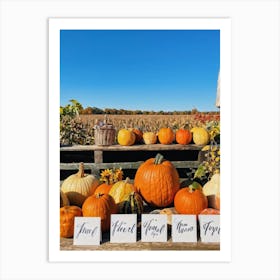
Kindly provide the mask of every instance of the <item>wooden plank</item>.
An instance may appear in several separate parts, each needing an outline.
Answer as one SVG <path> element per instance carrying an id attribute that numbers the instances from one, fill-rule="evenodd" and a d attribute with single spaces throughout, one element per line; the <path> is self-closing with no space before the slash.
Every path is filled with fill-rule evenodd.
<path id="1" fill-rule="evenodd" d="M 118 145 L 105 146 L 89 145 L 79 145 L 60 147 L 60 151 L 155 151 L 168 150 L 166 151 L 173 150 L 201 150 L 203 146 L 191 144 L 187 145 L 173 144 L 167 145 L 159 144 L 155 144 L 147 145 L 143 144 L 141 145 L 124 146 Z"/>
<path id="2" fill-rule="evenodd" d="M 122 169 L 136 169 L 144 162 L 142 161 L 136 161 L 138 162 L 133 162 L 103 163 L 84 163 L 84 168 L 87 169 L 100 169 L 115 168 L 122 167 Z M 196 161 L 171 161 L 176 168 L 197 168 L 200 162 Z M 60 163 L 60 170 L 78 170 L 79 164 L 80 163 Z"/>
<path id="3" fill-rule="evenodd" d="M 124 251 L 135 250 L 181 250 L 179 251 L 186 250 L 220 250 L 220 243 L 204 243 L 200 242 L 194 243 L 182 243 L 184 242 L 177 243 L 173 243 L 170 237 L 167 242 L 161 243 L 163 242 L 151 242 L 153 243 L 146 242 L 142 242 L 139 240 L 135 243 L 123 243 L 119 244 L 115 243 L 110 243 L 107 238 L 101 237 L 107 241 L 103 241 L 100 246 L 73 246 L 73 238 L 60 238 L 60 250 L 75 250 L 73 251 L 80 250 L 86 251 L 99 250 L 97 251 L 104 250 L 116 250 L 116 251 L 120 250 Z"/>
<path id="4" fill-rule="evenodd" d="M 97 150 L 99 151 L 94 151 L 94 161 L 96 164 L 99 163 L 103 163 L 103 151 L 101 151 Z"/>

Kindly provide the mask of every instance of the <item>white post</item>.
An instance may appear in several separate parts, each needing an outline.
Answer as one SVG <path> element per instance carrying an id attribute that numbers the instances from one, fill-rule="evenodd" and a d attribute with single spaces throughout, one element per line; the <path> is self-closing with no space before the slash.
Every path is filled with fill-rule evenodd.
<path id="1" fill-rule="evenodd" d="M 216 101 L 216 107 L 220 108 L 220 72 L 219 70 L 217 85 Z"/>

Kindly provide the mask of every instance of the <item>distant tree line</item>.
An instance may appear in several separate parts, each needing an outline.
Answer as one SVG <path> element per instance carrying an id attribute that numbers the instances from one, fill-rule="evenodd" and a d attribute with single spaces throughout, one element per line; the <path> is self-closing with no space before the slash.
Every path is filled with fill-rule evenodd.
<path id="1" fill-rule="evenodd" d="M 88 107 L 86 108 L 81 110 L 79 114 L 98 114 L 119 115 L 143 115 L 141 114 L 150 115 L 184 115 L 197 114 L 202 112 L 199 111 L 195 108 L 191 110 L 187 110 L 181 111 L 182 110 L 168 111 L 159 110 L 161 111 L 156 111 L 150 110 L 152 111 L 142 110 L 132 110 L 122 109 L 108 108 L 102 109 L 95 107 Z M 203 113 L 210 114 L 216 114 L 219 112 L 215 111 L 211 111 L 207 112 L 204 111 Z"/>
<path id="2" fill-rule="evenodd" d="M 89 107 L 83 108 L 82 104 L 80 103 L 76 100 L 71 100 L 69 101 L 73 104 L 72 105 L 68 105 L 64 107 L 60 107 L 60 108 L 65 110 L 66 109 L 68 110 L 74 106 L 75 110 L 77 110 L 79 114 L 89 115 L 94 114 L 99 114 L 120 115 L 143 115 L 141 114 L 150 115 L 192 115 L 200 113 L 202 113 L 195 108 L 191 110 L 187 110 L 181 111 L 182 110 L 168 111 L 164 111 L 162 110 L 158 111 L 138 110 L 132 110 L 122 109 L 108 108 L 102 109 L 95 107 Z M 202 112 L 205 114 L 216 114 L 219 112 L 214 111 L 204 112 L 206 111 Z"/>

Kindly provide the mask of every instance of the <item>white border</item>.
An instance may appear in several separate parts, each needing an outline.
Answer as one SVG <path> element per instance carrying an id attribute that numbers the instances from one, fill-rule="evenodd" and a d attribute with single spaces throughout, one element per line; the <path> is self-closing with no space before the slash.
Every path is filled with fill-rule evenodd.
<path id="1" fill-rule="evenodd" d="M 228 262 L 231 260 L 231 201 L 230 197 L 231 175 L 231 126 L 231 80 L 231 20 L 227 18 L 212 19 L 168 18 L 122 18 L 68 19 L 50 18 L 49 21 L 49 187 L 49 221 L 49 261 L 88 262 L 115 262 L 120 259 L 123 262 L 135 262 L 139 261 L 152 262 L 180 262 L 184 261 L 193 262 Z M 221 104 L 221 129 L 222 133 L 221 148 L 221 186 L 228 186 L 220 189 L 222 198 L 221 205 L 222 210 L 221 219 L 221 247 L 220 251 L 121 251 L 60 251 L 59 224 L 58 214 L 59 204 L 59 199 L 58 192 L 55 187 L 59 188 L 59 166 L 60 162 L 59 149 L 59 121 L 60 87 L 59 83 L 60 79 L 60 29 L 127 29 L 197 29 L 205 29 L 203 30 L 219 29 L 221 46 L 220 50 Z"/>

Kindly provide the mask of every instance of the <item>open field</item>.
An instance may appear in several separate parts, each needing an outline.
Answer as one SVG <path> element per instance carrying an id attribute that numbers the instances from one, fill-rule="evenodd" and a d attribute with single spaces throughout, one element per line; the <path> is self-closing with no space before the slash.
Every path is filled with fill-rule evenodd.
<path id="1" fill-rule="evenodd" d="M 219 120 L 219 113 L 215 114 L 206 114 L 184 115 L 107 115 L 108 121 L 113 124 L 116 128 L 118 130 L 122 128 L 132 128 L 132 127 L 141 129 L 143 132 L 148 131 L 157 132 L 159 128 L 164 127 L 169 127 L 175 130 L 183 127 L 187 126 L 191 127 L 204 125 L 207 122 L 213 120 Z M 80 115 L 79 117 L 84 124 L 91 126 L 93 126 L 97 120 L 103 120 L 105 115 Z"/>

